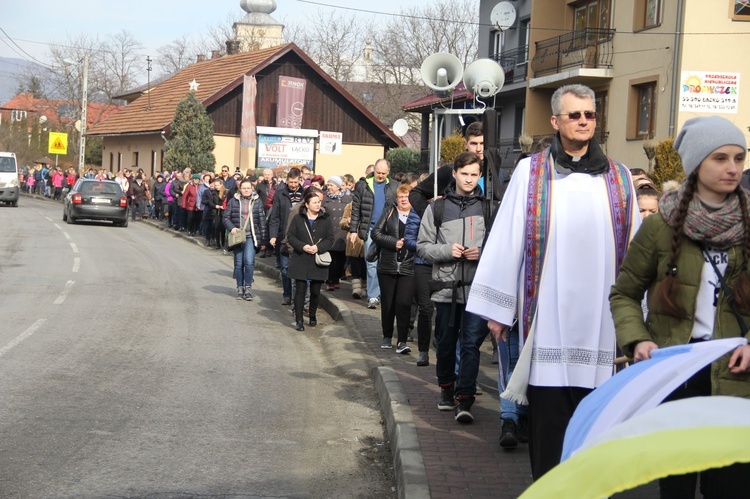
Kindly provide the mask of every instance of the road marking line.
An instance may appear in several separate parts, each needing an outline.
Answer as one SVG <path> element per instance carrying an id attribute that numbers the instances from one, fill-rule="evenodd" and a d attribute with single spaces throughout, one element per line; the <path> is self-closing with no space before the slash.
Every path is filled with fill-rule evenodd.
<path id="1" fill-rule="evenodd" d="M 35 323 L 13 340 L 2 348 L 0 350 L 0 357 L 18 345 L 37 331 L 46 320 L 47 319 L 38 319 Z"/>
<path id="2" fill-rule="evenodd" d="M 73 286 L 75 283 L 75 281 L 67 281 L 67 282 L 64 289 L 58 297 L 54 302 L 55 305 L 59 305 L 64 303 Z"/>
<path id="3" fill-rule="evenodd" d="M 62 228 L 56 223 L 54 223 L 54 226 L 60 230 L 62 231 Z"/>
<path id="4" fill-rule="evenodd" d="M 72 272 L 75 273 L 79 271 L 80 267 L 81 259 L 79 258 L 74 258 L 74 262 Z"/>
<path id="5" fill-rule="evenodd" d="M 52 222 L 54 221 L 50 218 L 45 216 L 45 217 L 48 221 Z"/>
<path id="6" fill-rule="evenodd" d="M 67 238 L 66 239 L 70 240 L 72 239 L 70 235 L 67 232 L 63 231 L 63 235 Z"/>
<path id="7" fill-rule="evenodd" d="M 76 247 L 75 243 L 70 243 L 70 245 L 74 253 L 78 253 L 79 252 L 77 246 Z"/>

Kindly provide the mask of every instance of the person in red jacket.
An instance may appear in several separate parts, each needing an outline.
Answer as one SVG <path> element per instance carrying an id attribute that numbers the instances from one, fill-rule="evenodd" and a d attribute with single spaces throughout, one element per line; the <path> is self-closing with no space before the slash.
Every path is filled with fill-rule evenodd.
<path id="1" fill-rule="evenodd" d="M 192 181 L 186 185 L 182 199 L 182 206 L 187 214 L 187 228 L 189 236 L 194 236 L 197 230 L 198 225 L 200 221 L 200 213 L 198 213 L 198 186 L 201 182 L 201 178 L 200 174 L 194 174 L 192 177 Z"/>

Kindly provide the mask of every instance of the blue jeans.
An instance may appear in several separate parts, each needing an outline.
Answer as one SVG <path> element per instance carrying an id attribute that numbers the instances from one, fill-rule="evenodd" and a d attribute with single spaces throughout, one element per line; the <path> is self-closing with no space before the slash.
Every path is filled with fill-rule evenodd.
<path id="1" fill-rule="evenodd" d="M 280 264 L 280 269 L 283 291 L 283 298 L 287 298 L 291 299 L 292 295 L 292 282 L 288 275 L 289 256 L 279 252 Z"/>
<path id="2" fill-rule="evenodd" d="M 476 391 L 476 383 L 479 367 L 480 348 L 488 332 L 487 321 L 476 315 L 465 311 L 465 304 L 455 304 L 455 312 L 454 325 L 450 327 L 451 303 L 435 303 L 436 311 L 436 325 L 435 334 L 437 346 L 437 356 L 436 369 L 439 386 L 447 386 L 455 382 L 455 396 L 474 396 Z M 455 372 L 456 352 L 456 341 L 461 340 L 459 371 L 457 377 Z"/>
<path id="3" fill-rule="evenodd" d="M 501 373 L 500 369 L 506 370 L 506 381 L 512 375 L 520 354 L 519 343 L 519 337 L 518 322 L 508 331 L 506 341 L 502 341 L 498 342 L 498 356 L 500 360 L 498 372 L 498 392 L 502 394 L 501 377 Z M 519 416 L 527 414 L 527 406 L 518 404 L 500 397 L 500 413 L 501 419 L 510 419 L 517 423 Z"/>
<path id="4" fill-rule="evenodd" d="M 236 281 L 238 287 L 249 287 L 252 285 L 254 270 L 255 247 L 252 238 L 248 237 L 244 244 L 233 248 L 234 258 L 234 273 Z"/>
<path id="5" fill-rule="evenodd" d="M 366 262 L 367 276 L 367 294 L 368 300 L 374 298 L 380 298 L 380 289 L 377 274 L 377 261 L 374 262 Z M 371 237 L 371 231 L 368 231 L 364 249 L 366 255 L 371 245 L 374 244 Z"/>

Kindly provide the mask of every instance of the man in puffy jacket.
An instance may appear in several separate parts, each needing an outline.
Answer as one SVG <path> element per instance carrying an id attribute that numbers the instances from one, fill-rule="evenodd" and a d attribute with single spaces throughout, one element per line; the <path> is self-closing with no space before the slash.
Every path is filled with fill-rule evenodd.
<path id="1" fill-rule="evenodd" d="M 388 176 L 390 169 L 390 163 L 385 159 L 378 159 L 374 165 L 374 176 L 358 183 L 352 201 L 352 212 L 349 239 L 353 244 L 357 237 L 365 241 L 365 255 L 373 243 L 370 234 L 372 229 L 382 214 L 384 207 L 393 205 L 395 201 L 395 191 L 398 183 L 390 182 Z M 377 278 L 377 262 L 367 262 L 367 284 L 368 308 L 376 308 L 379 303 L 380 290 Z"/>

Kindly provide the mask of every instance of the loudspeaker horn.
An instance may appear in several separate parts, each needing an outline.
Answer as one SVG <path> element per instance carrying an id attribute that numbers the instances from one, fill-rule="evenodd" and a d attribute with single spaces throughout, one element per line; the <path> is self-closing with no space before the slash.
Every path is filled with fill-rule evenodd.
<path id="1" fill-rule="evenodd" d="M 442 52 L 438 52 L 427 57 L 423 62 L 420 69 L 422 79 L 427 86 L 433 90 L 436 95 L 441 96 L 448 96 L 452 91 L 461 81 L 463 73 L 463 66 L 460 60 L 455 56 L 451 54 Z"/>
<path id="2" fill-rule="evenodd" d="M 503 68 L 495 61 L 491 59 L 478 59 L 469 65 L 466 69 L 463 76 L 463 81 L 466 88 L 476 96 L 484 98 L 488 98 L 493 96 L 499 92 L 503 85 L 505 80 L 505 74 Z"/>

